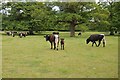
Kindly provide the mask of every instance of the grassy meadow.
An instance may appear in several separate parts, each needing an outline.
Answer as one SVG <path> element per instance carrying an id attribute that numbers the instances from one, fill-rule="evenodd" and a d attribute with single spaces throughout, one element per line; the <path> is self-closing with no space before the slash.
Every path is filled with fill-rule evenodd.
<path id="1" fill-rule="evenodd" d="M 106 39 L 107 43 L 106 47 L 102 47 L 102 45 L 101 44 L 100 47 L 93 46 L 92 48 L 91 43 L 87 45 L 85 42 L 85 41 L 89 36 L 90 34 L 99 33 L 101 32 L 84 32 L 81 36 L 77 36 L 78 33 L 76 33 L 76 37 L 69 37 L 69 32 L 60 32 L 60 36 L 61 38 L 65 38 L 65 50 L 60 50 L 60 45 L 58 51 L 56 50 L 51 50 L 50 47 L 50 43 L 45 41 L 45 40 L 43 36 L 45 35 L 40 35 L 28 36 L 25 38 L 20 38 L 17 36 L 13 38 L 13 37 L 5 35 L 2 35 L 2 73 L 3 71 L 2 77 L 5 78 L 117 78 L 118 76 L 118 37 L 116 36 L 106 36 Z M 53 32 L 45 32 L 42 34 L 48 34 Z"/>

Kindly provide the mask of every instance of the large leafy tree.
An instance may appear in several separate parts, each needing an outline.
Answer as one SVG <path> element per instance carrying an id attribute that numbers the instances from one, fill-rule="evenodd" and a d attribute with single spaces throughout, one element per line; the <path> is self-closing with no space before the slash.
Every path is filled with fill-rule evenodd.
<path id="1" fill-rule="evenodd" d="M 58 18 L 57 22 L 67 24 L 65 23 L 69 24 L 70 30 L 70 36 L 73 37 L 75 36 L 75 31 L 76 27 L 80 26 L 79 27 L 85 26 L 84 27 L 88 26 L 91 30 L 93 27 L 95 31 L 95 29 L 100 30 L 106 30 L 108 29 L 108 25 L 110 25 L 108 21 L 107 21 L 109 13 L 107 9 L 106 9 L 102 6 L 101 5 L 103 4 L 98 4 L 91 2 L 93 3 L 87 2 L 66 2 L 62 3 L 55 3 L 55 5 L 59 6 L 60 10 L 57 14 L 58 14 Z M 86 27 L 85 29 L 87 29 Z"/>
<path id="2" fill-rule="evenodd" d="M 110 26 L 109 27 L 110 35 L 114 35 L 114 31 L 115 32 L 120 30 L 119 24 L 120 26 L 120 10 L 119 5 L 120 7 L 120 2 L 114 2 L 114 0 L 113 0 L 106 2 L 110 5 L 107 6 L 107 8 L 110 14 L 109 15 L 108 22 L 109 20 Z"/>
<path id="3" fill-rule="evenodd" d="M 25 30 L 25 29 L 38 31 L 41 30 L 47 29 L 49 26 L 51 18 L 50 16 L 52 16 L 52 9 L 45 4 L 46 3 L 38 2 L 7 2 L 9 3 L 5 4 L 3 9 L 6 8 L 10 7 L 11 8 L 10 13 L 10 15 L 5 14 L 6 18 L 11 19 L 8 21 L 7 19 L 3 18 L 3 22 L 4 24 L 6 20 L 11 23 L 16 22 L 16 24 L 14 24 L 16 28 L 13 29 L 20 30 Z M 13 27 L 12 25 L 11 27 Z"/>
<path id="4" fill-rule="evenodd" d="M 60 23 L 62 23 L 60 22 L 67 24 L 65 23 L 69 24 L 70 30 L 70 36 L 73 37 L 75 36 L 75 27 L 78 25 L 82 24 L 86 22 L 87 23 L 86 17 L 87 18 L 86 16 L 88 15 L 83 15 L 89 12 L 87 11 L 88 7 L 87 8 L 88 4 L 87 3 L 75 2 L 64 2 L 62 3 L 55 3 L 56 6 L 59 6 L 60 10 L 58 13 L 58 18 L 57 22 Z M 62 16 L 59 16 L 60 15 Z"/>
<path id="5" fill-rule="evenodd" d="M 106 4 L 102 3 L 99 3 L 95 5 L 93 11 L 92 9 L 90 13 L 91 17 L 91 21 L 90 19 L 91 25 L 90 23 L 91 29 L 101 31 L 105 31 L 109 29 L 109 27 L 110 23 L 108 22 L 109 14 L 110 14 L 108 10 L 109 9 L 106 9 L 104 5 Z"/>
<path id="6" fill-rule="evenodd" d="M 120 2 L 114 2 L 113 7 L 113 16 L 111 24 L 113 26 L 110 28 L 114 28 L 109 30 L 111 31 L 120 31 Z"/>
<path id="7" fill-rule="evenodd" d="M 118 29 L 119 29 L 119 13 L 119 9 L 120 3 L 112 3 L 112 5 L 107 3 L 96 3 L 98 4 L 91 2 L 55 2 L 51 3 L 47 2 L 9 2 L 8 3 L 4 3 L 2 7 L 2 10 L 4 10 L 3 16 L 2 17 L 3 21 L 2 25 L 4 29 L 13 30 L 28 30 L 32 31 L 51 30 L 58 30 L 62 28 L 63 29 L 70 29 L 70 36 L 73 37 L 75 36 L 75 30 L 79 28 L 79 29 L 83 29 L 85 30 L 89 29 L 94 30 L 99 30 L 103 31 L 112 29 L 111 28 L 111 25 Z M 56 10 L 53 10 L 54 7 L 58 7 L 60 9 Z"/>

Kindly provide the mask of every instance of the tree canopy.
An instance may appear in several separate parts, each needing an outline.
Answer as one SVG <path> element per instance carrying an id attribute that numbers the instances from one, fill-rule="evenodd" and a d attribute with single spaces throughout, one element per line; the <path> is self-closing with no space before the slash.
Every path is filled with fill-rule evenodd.
<path id="1" fill-rule="evenodd" d="M 120 26 L 120 9 L 119 11 L 120 2 L 111 2 L 113 3 L 107 2 L 100 3 L 90 2 L 8 2 L 2 4 L 1 13 L 0 13 L 2 16 L 2 29 L 7 30 L 29 30 L 36 31 L 55 30 L 68 30 L 70 31 L 70 35 L 71 37 L 75 36 L 75 30 L 79 30 L 84 31 L 88 30 L 107 31 L 112 31 L 116 30 L 119 31 L 120 29 L 119 24 Z M 55 8 L 56 7 L 58 8 Z"/>

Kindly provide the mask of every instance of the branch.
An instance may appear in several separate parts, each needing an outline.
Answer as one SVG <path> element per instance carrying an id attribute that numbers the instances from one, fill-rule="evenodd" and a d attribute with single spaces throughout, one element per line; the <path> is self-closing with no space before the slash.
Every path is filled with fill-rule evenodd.
<path id="1" fill-rule="evenodd" d="M 80 21 L 79 21 L 74 25 L 77 25 L 85 23 L 86 22 Z"/>
<path id="2" fill-rule="evenodd" d="M 68 23 L 72 23 L 72 21 L 62 20 L 58 20 L 57 23 L 62 22 Z"/>

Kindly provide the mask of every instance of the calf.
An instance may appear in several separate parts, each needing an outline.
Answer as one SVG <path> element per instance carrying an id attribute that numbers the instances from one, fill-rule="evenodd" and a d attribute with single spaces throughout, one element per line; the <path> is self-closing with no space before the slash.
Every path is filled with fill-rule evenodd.
<path id="1" fill-rule="evenodd" d="M 62 37 L 60 42 L 61 44 L 61 50 L 64 50 L 64 39 Z"/>
<path id="2" fill-rule="evenodd" d="M 101 43 L 102 40 L 103 42 L 103 47 L 105 47 L 105 35 L 103 34 L 92 34 L 86 41 L 87 45 L 91 40 L 92 44 L 93 47 L 94 43 L 95 43 L 97 47 L 99 47 Z M 99 43 L 97 46 L 96 41 L 100 42 Z"/>

